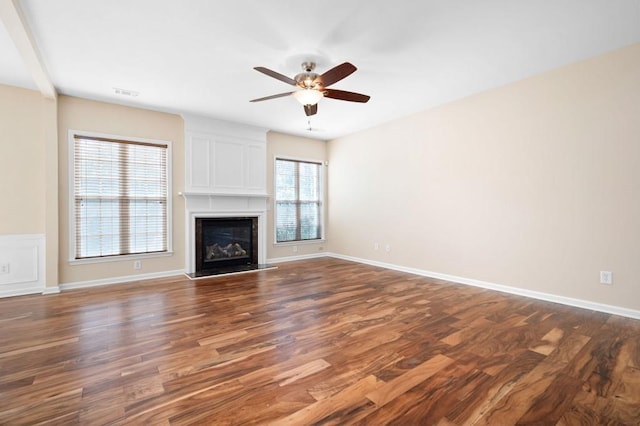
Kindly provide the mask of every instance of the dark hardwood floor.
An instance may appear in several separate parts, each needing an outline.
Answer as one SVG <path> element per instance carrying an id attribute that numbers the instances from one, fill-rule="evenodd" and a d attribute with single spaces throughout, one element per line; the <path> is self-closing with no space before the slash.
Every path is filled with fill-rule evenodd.
<path id="1" fill-rule="evenodd" d="M 430 279 L 335 259 L 327 258 L 279 264 L 276 270 L 193 281 L 180 277 L 70 291 L 58 295 L 17 297 L 0 300 L 0 424 L 265 424 L 311 424 L 494 425 L 531 424 L 541 425 L 640 424 L 640 321 Z"/>

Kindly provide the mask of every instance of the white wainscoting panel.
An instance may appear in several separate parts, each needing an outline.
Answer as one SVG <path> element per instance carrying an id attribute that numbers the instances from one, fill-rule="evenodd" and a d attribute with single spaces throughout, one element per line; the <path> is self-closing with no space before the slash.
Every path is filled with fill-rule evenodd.
<path id="1" fill-rule="evenodd" d="M 13 296 L 44 292 L 45 288 L 45 234 L 22 234 L 20 235 L 0 235 L 0 297 Z"/>
<path id="2" fill-rule="evenodd" d="M 200 135 L 190 135 L 190 139 L 187 145 L 188 177 L 188 185 L 193 189 L 201 189 L 208 190 L 211 185 L 210 177 L 211 173 L 210 167 L 212 154 L 209 149 L 212 144 L 211 137 Z"/>
<path id="3" fill-rule="evenodd" d="M 186 178 L 185 193 L 249 195 L 256 195 L 260 196 L 266 194 L 266 129 L 261 129 L 250 126 L 226 122 L 203 117 L 190 116 L 184 115 L 185 127 Z"/>
<path id="4" fill-rule="evenodd" d="M 245 187 L 250 190 L 261 191 L 265 191 L 266 181 L 266 146 L 252 143 L 250 143 L 245 146 Z"/>
<path id="5" fill-rule="evenodd" d="M 243 190 L 244 186 L 244 165 L 243 158 L 244 144 L 232 141 L 228 139 L 217 137 L 214 146 L 215 151 L 214 158 L 214 188 L 219 191 L 236 190 Z"/>

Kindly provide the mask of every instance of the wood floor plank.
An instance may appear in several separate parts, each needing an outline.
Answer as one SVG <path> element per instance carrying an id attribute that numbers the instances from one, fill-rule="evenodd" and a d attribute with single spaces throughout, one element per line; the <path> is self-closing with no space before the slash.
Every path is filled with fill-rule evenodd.
<path id="1" fill-rule="evenodd" d="M 355 382 L 378 371 L 382 370 L 390 365 L 400 361 L 403 357 L 395 351 L 377 348 L 371 348 L 369 351 L 356 353 L 352 356 L 337 352 L 327 357 L 333 368 L 333 374 L 327 379 L 316 383 L 306 391 L 318 401 L 329 398 Z"/>
<path id="2" fill-rule="evenodd" d="M 460 391 L 478 376 L 472 373 L 475 369 L 475 362 L 468 363 L 452 363 L 445 366 L 432 376 L 408 390 L 382 406 L 377 405 L 371 413 L 362 419 L 362 424 L 381 424 L 394 423 L 398 419 L 402 419 L 403 424 L 435 424 L 445 417 L 450 407 L 459 403 Z"/>
<path id="3" fill-rule="evenodd" d="M 55 295 L 0 298 L 0 425 L 39 424 L 185 425 L 196 424 L 432 424 L 445 426 L 535 424 L 640 424 L 640 321 L 486 290 L 332 258 L 320 258 L 279 264 L 277 269 L 235 276 L 222 276 L 193 281 L 181 276 L 69 291 Z"/>
<path id="4" fill-rule="evenodd" d="M 553 424 L 559 420 L 564 412 L 569 409 L 575 396 L 580 389 L 581 383 L 580 381 L 572 377 L 561 374 L 554 378 L 545 391 L 536 398 L 523 416 L 518 419 L 517 425 L 531 425 L 545 423 Z"/>
<path id="5" fill-rule="evenodd" d="M 501 371 L 477 388 L 473 389 L 470 395 L 462 403 L 451 407 L 446 417 L 453 422 L 460 424 L 475 424 L 500 401 L 511 392 L 519 380 L 535 368 L 538 364 L 544 360 L 544 356 L 531 351 L 526 351 L 520 353 L 517 357 L 513 358 Z"/>
<path id="6" fill-rule="evenodd" d="M 20 355 L 26 354 L 30 352 L 49 349 L 57 346 L 69 344 L 78 342 L 78 337 L 73 337 L 68 339 L 56 340 L 37 344 L 17 349 L 5 351 L 0 352 L 0 358 L 5 358 Z"/>
<path id="7" fill-rule="evenodd" d="M 316 373 L 332 366 L 322 359 L 312 361 L 301 366 L 279 374 L 274 377 L 273 379 L 278 382 L 279 386 L 285 386 L 300 379 Z"/>
<path id="8" fill-rule="evenodd" d="M 360 402 L 364 402 L 366 395 L 380 388 L 385 383 L 380 381 L 374 375 L 369 375 L 328 398 L 322 400 L 314 403 L 286 417 L 273 422 L 274 425 L 287 424 L 311 424 L 319 422 L 332 415 L 338 411 L 342 411 L 351 406 Z"/>
<path id="9" fill-rule="evenodd" d="M 417 366 L 400 376 L 387 383 L 383 386 L 367 395 L 367 397 L 378 406 L 382 406 L 412 388 L 416 385 L 430 377 L 453 362 L 453 360 L 443 355 L 437 355 L 432 358 Z"/>
<path id="10" fill-rule="evenodd" d="M 590 339 L 584 336 L 579 336 L 575 339 L 566 338 L 558 343 L 557 352 L 542 361 L 528 373 L 520 379 L 512 389 L 486 413 L 479 420 L 476 424 L 481 425 L 489 425 L 494 424 L 498 421 L 508 424 L 515 424 L 520 417 L 524 415 L 537 400 L 544 399 L 547 389 L 567 364 L 563 360 L 575 356 Z"/>

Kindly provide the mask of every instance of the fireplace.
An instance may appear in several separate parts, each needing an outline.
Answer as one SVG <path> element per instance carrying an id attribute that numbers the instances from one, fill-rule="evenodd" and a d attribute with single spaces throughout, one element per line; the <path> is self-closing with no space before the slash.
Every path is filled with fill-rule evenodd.
<path id="1" fill-rule="evenodd" d="M 216 272 L 258 264 L 258 217 L 223 217 L 221 218 L 195 218 L 195 249 L 196 273 Z"/>
<path id="2" fill-rule="evenodd" d="M 267 265 L 267 226 L 266 221 L 268 206 L 267 180 L 266 129 L 191 115 L 183 115 L 185 130 L 185 178 L 184 191 L 180 193 L 185 199 L 185 273 L 190 279 L 204 278 L 213 275 L 260 270 Z M 218 233 L 208 230 L 210 226 L 222 228 Z"/>

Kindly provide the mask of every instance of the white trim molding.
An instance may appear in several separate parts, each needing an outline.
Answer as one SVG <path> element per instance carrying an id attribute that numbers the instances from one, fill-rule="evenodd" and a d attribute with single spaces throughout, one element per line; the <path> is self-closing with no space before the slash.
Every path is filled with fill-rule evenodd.
<path id="1" fill-rule="evenodd" d="M 640 311 L 627 308 L 578 299 L 525 289 L 468 278 L 402 266 L 334 253 L 325 253 L 326 256 L 335 258 L 384 268 L 426 277 L 449 281 L 454 283 L 468 285 L 531 298 L 565 305 L 590 310 L 612 314 L 635 319 L 640 319 Z"/>
<path id="2" fill-rule="evenodd" d="M 169 256 L 173 256 L 173 194 L 172 190 L 173 184 L 173 142 L 168 140 L 153 139 L 103 133 L 98 132 L 69 129 L 67 133 L 68 159 L 68 222 L 69 228 L 68 232 L 69 248 L 67 261 L 69 265 L 134 260 L 139 258 Z M 140 253 L 125 255 L 117 255 L 105 257 L 92 257 L 76 259 L 76 230 L 75 179 L 75 136 L 80 136 L 111 139 L 125 141 L 156 144 L 166 146 L 166 177 L 167 181 L 166 216 L 166 224 L 167 250 L 163 252 L 151 253 Z"/>
<path id="3" fill-rule="evenodd" d="M 274 217 L 273 226 L 271 230 L 273 237 L 273 247 L 279 246 L 305 244 L 312 243 L 324 243 L 326 240 L 326 205 L 328 197 L 326 192 L 327 184 L 326 186 L 327 174 L 326 167 L 329 163 L 325 160 L 282 155 L 275 154 L 272 158 L 272 164 L 273 186 L 271 189 L 273 192 L 273 196 L 270 201 L 270 208 Z M 277 165 L 278 160 L 310 163 L 319 165 L 319 189 L 320 203 L 319 210 L 320 220 L 320 231 L 321 235 L 319 239 L 307 240 L 295 240 L 278 242 L 277 233 L 277 200 L 276 195 L 278 191 L 276 187 Z"/>
<path id="4" fill-rule="evenodd" d="M 45 288 L 42 293 L 44 295 L 59 294 L 61 291 L 59 286 L 52 286 L 48 287 L 45 287 Z"/>
<path id="5" fill-rule="evenodd" d="M 43 293 L 45 289 L 45 234 L 16 234 L 14 235 L 0 235 L 0 297 L 7 297 L 38 293 Z"/>

